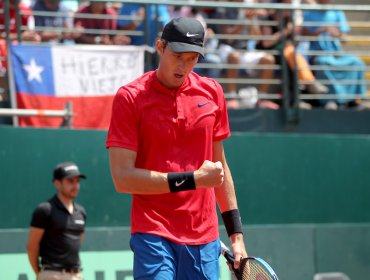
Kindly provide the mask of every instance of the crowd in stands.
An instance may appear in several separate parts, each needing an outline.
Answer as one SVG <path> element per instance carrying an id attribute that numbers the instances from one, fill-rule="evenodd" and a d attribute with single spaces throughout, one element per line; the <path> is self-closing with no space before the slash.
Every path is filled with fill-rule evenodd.
<path id="1" fill-rule="evenodd" d="M 146 5 L 120 2 L 65 0 L 10 0 L 9 21 L 10 41 L 43 42 L 70 44 L 133 45 L 146 45 L 153 46 L 160 30 L 171 18 L 179 16 L 195 17 L 201 21 L 206 31 L 206 56 L 199 61 L 213 66 L 207 68 L 198 67 L 194 70 L 201 75 L 206 75 L 217 79 L 221 77 L 229 80 L 223 84 L 225 93 L 228 98 L 228 106 L 234 108 L 241 107 L 245 104 L 254 107 L 277 109 L 281 106 L 280 100 L 255 99 L 255 103 L 242 103 L 243 92 L 263 94 L 267 95 L 276 91 L 281 93 L 281 84 L 278 88 L 267 81 L 281 78 L 281 71 L 274 66 L 281 66 L 283 58 L 287 63 L 290 76 L 296 75 L 299 81 L 299 91 L 308 94 L 337 94 L 338 98 L 330 100 L 325 99 L 315 103 L 301 103 L 302 109 L 317 106 L 335 109 L 342 107 L 355 106 L 355 99 L 342 98 L 347 94 L 362 96 L 366 95 L 365 64 L 356 56 L 349 54 L 340 56 L 330 53 L 326 55 L 306 55 L 300 52 L 302 43 L 310 51 L 342 51 L 341 38 L 350 30 L 343 11 L 295 11 L 287 10 L 234 8 L 214 7 L 200 8 L 189 6 L 170 6 L 162 4 L 152 4 Z M 2 68 L 6 70 L 5 25 L 4 11 L 0 16 L 0 20 Z M 345 70 L 337 71 L 327 67 L 322 70 L 311 70 L 311 65 L 322 66 L 354 66 L 353 70 Z M 298 43 L 294 38 L 298 35 L 316 36 L 318 40 Z M 295 5 L 298 0 L 260 0 L 271 3 L 271 7 L 276 3 Z M 241 77 L 252 78 L 256 83 L 249 85 L 238 84 L 237 79 Z M 306 4 L 329 4 L 332 0 L 301 0 Z M 18 2 L 21 29 L 17 33 L 16 6 Z M 255 0 L 227 0 L 231 2 L 248 2 L 251 6 Z M 349 84 L 338 83 L 337 80 L 352 80 Z M 311 25 L 305 27 L 306 22 L 318 22 L 317 26 Z M 0 9 L 4 9 L 4 0 L 0 0 Z M 268 21 L 272 24 L 260 24 Z M 222 68 L 217 65 L 229 65 Z M 294 83 L 294 79 L 289 80 Z"/>

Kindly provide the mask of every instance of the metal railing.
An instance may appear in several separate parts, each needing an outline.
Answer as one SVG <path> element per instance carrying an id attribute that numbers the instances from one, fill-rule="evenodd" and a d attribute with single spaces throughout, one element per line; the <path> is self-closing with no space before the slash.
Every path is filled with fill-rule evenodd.
<path id="1" fill-rule="evenodd" d="M 60 127 L 72 128 L 73 113 L 72 104 L 73 103 L 67 102 L 65 105 L 65 109 L 63 110 L 49 110 L 31 109 L 27 109 L 5 108 L 0 108 L 0 117 L 55 117 L 59 117 L 63 119 L 63 121 Z M 15 123 L 19 122 L 17 120 L 13 122 Z"/>
<path id="2" fill-rule="evenodd" d="M 196 68 L 203 69 L 220 69 L 224 71 L 228 69 L 246 70 L 247 69 L 260 71 L 266 69 L 272 69 L 281 74 L 271 79 L 261 79 L 245 76 L 241 76 L 235 79 L 231 79 L 224 76 L 216 78 L 223 86 L 232 83 L 238 84 L 239 88 L 246 86 L 257 86 L 263 84 L 269 84 L 275 89 L 268 93 L 260 93 L 258 97 L 261 99 L 279 100 L 283 108 L 287 110 L 292 110 L 296 113 L 286 113 L 289 115 L 298 115 L 299 103 L 302 100 L 331 100 L 339 97 L 335 94 L 319 94 L 313 95 L 300 92 L 299 88 L 305 85 L 304 81 L 295 80 L 296 84 L 293 89 L 288 88 L 287 81 L 295 77 L 289 77 L 286 62 L 282 58 L 282 63 L 273 65 L 259 65 L 253 66 L 238 64 L 223 63 L 219 64 L 203 63 L 198 64 Z M 147 10 L 149 4 L 175 6 L 190 6 L 194 8 L 208 8 L 243 9 L 291 11 L 292 13 L 298 10 L 302 11 L 315 10 L 325 11 L 328 10 L 338 10 L 355 13 L 360 12 L 366 12 L 370 13 L 370 5 L 313 5 L 303 4 L 299 5 L 281 4 L 255 4 L 240 2 L 208 1 L 189 1 L 167 0 L 161 1 L 159 4 L 157 0 L 126 0 L 125 3 L 143 4 Z M 80 32 L 84 34 L 102 34 L 136 36 L 142 36 L 147 39 L 146 32 L 139 31 L 117 30 L 87 29 L 82 30 L 74 27 L 69 28 L 64 27 L 60 28 L 52 28 L 53 31 L 62 33 L 67 32 Z M 239 24 L 247 28 L 254 25 L 263 26 L 281 26 L 282 22 L 274 21 L 241 19 L 211 19 L 205 18 L 207 25 L 220 25 Z M 214 35 L 214 39 L 255 40 L 265 40 L 272 39 L 272 36 L 261 35 L 239 34 L 234 35 L 218 33 Z M 345 66 L 335 66 L 337 67 L 326 66 L 310 65 L 310 69 L 314 71 L 327 70 L 335 71 L 350 70 L 359 70 L 355 67 Z M 370 40 L 366 35 L 350 34 L 347 38 L 352 46 L 356 46 L 356 42 L 359 44 L 367 44 Z M 346 56 L 349 52 L 345 49 L 340 52 L 305 51 L 301 53 L 306 56 L 325 55 L 332 54 L 338 56 Z M 349 25 L 357 30 L 370 30 L 370 25 L 368 21 L 349 21 Z M 73 17 L 73 13 L 41 12 L 32 12 L 34 16 L 56 16 Z M 317 40 L 317 36 L 304 36 L 297 34 L 293 34 L 293 38 L 296 43 L 301 41 L 312 42 Z M 362 57 L 370 57 L 370 53 L 369 49 L 357 49 L 352 47 L 350 53 Z M 94 16 L 90 14 L 78 14 L 78 18 L 90 18 L 111 19 L 113 16 L 102 15 Z M 143 17 L 118 15 L 114 19 L 134 20 L 138 21 L 145 20 Z M 351 100 L 354 99 L 369 100 L 370 96 L 346 95 L 339 98 Z M 20 33 L 28 28 L 17 23 L 17 39 L 21 38 Z M 325 23 L 316 23 L 306 22 L 301 26 L 325 26 Z M 34 31 L 39 32 L 51 30 L 49 27 L 39 27 L 35 26 Z M 264 52 L 277 56 L 278 52 L 274 50 L 264 50 Z M 329 80 L 319 80 L 322 84 L 327 85 L 332 82 Z M 338 83 L 349 84 L 357 82 L 343 80 Z M 370 72 L 370 65 L 366 65 L 364 69 L 366 72 Z M 244 49 L 239 49 L 235 51 L 242 53 L 249 50 Z M 229 98 L 243 98 L 237 95 L 230 95 Z M 296 67 L 294 70 L 295 75 L 300 69 Z M 366 85 L 370 86 L 370 80 L 366 80 Z M 147 59 L 152 61 L 153 57 L 149 55 Z M 112 3 L 121 2 L 120 0 L 113 0 Z M 7 34 L 5 39 L 9 40 L 9 34 Z M 211 53 L 215 51 L 206 50 L 206 52 Z M 3 9 L 8 9 L 6 4 Z M 145 63 L 151 66 L 152 63 Z M 160 26 L 157 21 L 156 26 Z M 161 30 L 157 30 L 159 35 Z M 6 20 L 9 20 L 8 15 Z M 5 0 L 4 3 L 9 1 Z"/>

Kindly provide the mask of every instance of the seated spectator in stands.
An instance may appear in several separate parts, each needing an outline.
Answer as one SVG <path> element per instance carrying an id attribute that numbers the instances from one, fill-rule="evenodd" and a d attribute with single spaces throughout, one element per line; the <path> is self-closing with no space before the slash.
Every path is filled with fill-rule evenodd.
<path id="1" fill-rule="evenodd" d="M 198 66 L 202 63 L 205 64 L 217 65 L 222 63 L 221 57 L 217 51 L 218 43 L 218 39 L 214 36 L 215 34 L 213 30 L 207 26 L 206 19 L 207 15 L 203 13 L 201 9 L 188 6 L 178 6 L 178 10 L 171 6 L 170 13 L 171 18 L 184 17 L 190 17 L 195 18 L 202 23 L 205 30 L 205 34 L 204 47 L 205 51 L 204 53 L 204 57 L 200 56 L 198 63 L 192 70 L 200 75 L 209 77 L 214 78 L 220 78 L 222 69 L 216 67 L 202 68 Z"/>
<path id="2" fill-rule="evenodd" d="M 128 45 L 132 42 L 129 37 L 121 34 L 108 34 L 104 31 L 112 31 L 117 30 L 117 15 L 116 11 L 112 8 L 108 6 L 107 2 L 89 2 L 81 5 L 81 6 L 76 13 L 74 21 L 75 25 L 87 31 L 93 29 L 100 30 L 102 32 L 90 34 L 92 33 L 83 32 L 76 40 L 77 43 L 88 44 L 119 45 Z M 82 14 L 106 15 L 106 18 L 83 18 Z"/>
<path id="3" fill-rule="evenodd" d="M 215 35 L 213 29 L 207 27 L 206 23 L 204 21 L 205 31 L 205 39 L 204 46 L 205 52 L 204 57 L 199 57 L 199 63 L 208 64 L 212 66 L 208 68 L 201 68 L 197 66 L 194 67 L 193 71 L 201 75 L 209 77 L 216 79 L 221 77 L 222 68 L 214 67 L 220 64 L 222 64 L 222 60 L 220 55 L 217 50 L 219 42 Z M 198 20 L 202 21 L 197 17 Z"/>
<path id="4" fill-rule="evenodd" d="M 154 47 L 155 40 L 159 37 L 157 32 L 161 32 L 166 23 L 169 22 L 170 18 L 167 5 L 163 5 L 147 4 L 147 14 L 145 14 L 145 7 L 143 4 L 139 4 L 123 3 L 120 9 L 119 16 L 130 16 L 134 19 L 122 19 L 118 20 L 118 27 L 120 30 L 137 31 L 143 32 L 143 35 L 134 35 L 130 36 L 132 45 L 148 45 Z M 150 31 L 146 34 L 146 28 Z M 148 43 L 146 37 L 148 35 Z"/>
<path id="5" fill-rule="evenodd" d="M 9 22 L 10 40 L 17 40 L 17 26 L 16 5 L 19 0 L 9 0 Z M 27 28 L 30 26 L 30 21 L 32 21 L 32 10 L 28 7 L 19 2 L 18 7 L 20 14 L 20 29 Z M 32 30 L 20 30 L 21 40 L 29 41 L 38 42 L 40 41 L 40 37 Z M 5 26 L 5 16 L 4 18 L 5 11 L 0 14 L 0 24 L 4 28 L 0 28 L 1 38 L 6 38 L 5 31 L 6 31 Z M 0 9 L 4 9 L 3 1 L 5 0 L 0 0 Z"/>
<path id="6" fill-rule="evenodd" d="M 7 52 L 5 39 L 6 37 L 5 18 L 4 16 L 6 11 L 0 14 L 0 25 L 3 27 L 0 27 L 1 38 L 0 39 L 0 47 L 1 71 L 5 71 L 7 67 L 6 60 Z M 9 36 L 11 41 L 15 41 L 18 40 L 17 25 L 17 19 L 16 10 L 17 0 L 9 0 L 9 32 L 10 32 Z M 32 19 L 32 12 L 30 8 L 19 2 L 18 7 L 20 14 L 20 29 L 28 28 Z M 21 41 L 40 42 L 41 38 L 35 31 L 31 30 L 19 30 L 20 36 Z M 4 9 L 4 0 L 0 0 L 0 9 Z"/>
<path id="7" fill-rule="evenodd" d="M 39 15 L 35 14 L 35 25 L 36 29 L 39 27 L 47 29 L 37 31 L 41 38 L 43 42 L 53 42 L 57 43 L 62 42 L 69 43 L 79 36 L 79 32 L 67 32 L 63 29 L 73 29 L 73 19 L 70 13 L 70 10 L 63 5 L 60 0 L 36 0 L 31 9 L 35 12 L 48 12 L 52 14 L 48 15 Z"/>
<path id="8" fill-rule="evenodd" d="M 337 103 L 350 106 L 355 105 L 355 101 L 348 99 L 340 99 L 341 96 L 357 94 L 361 96 L 366 94 L 365 76 L 364 72 L 366 64 L 357 57 L 349 54 L 344 55 L 328 54 L 321 54 L 312 58 L 312 64 L 321 66 L 338 67 L 339 70 L 332 69 L 319 70 L 315 71 L 315 76 L 319 79 L 330 80 L 329 89 L 329 93 L 338 95 L 338 100 L 325 103 L 329 108 L 334 109 L 338 107 Z M 338 52 L 343 51 L 341 41 L 350 29 L 344 12 L 336 10 L 317 10 L 313 11 L 304 11 L 304 23 L 318 23 L 318 26 L 308 26 L 304 28 L 303 35 L 313 36 L 317 36 L 317 41 L 310 41 L 310 51 L 321 51 Z M 318 0 L 319 5 L 329 4 L 332 0 Z M 354 68 L 350 70 L 340 70 L 344 66 L 350 66 Z M 349 85 L 341 82 L 348 81 L 352 82 Z"/>
<path id="9" fill-rule="evenodd" d="M 286 1 L 276 0 L 267 0 L 263 1 L 261 0 L 258 2 L 269 3 L 278 3 L 291 4 L 296 8 L 298 5 L 303 4 L 307 4 L 312 5 L 317 4 L 316 0 L 290 0 Z M 301 26 L 303 22 L 303 11 L 301 10 L 295 9 L 294 12 L 293 12 L 295 23 L 295 27 L 300 30 L 296 30 L 296 32 L 300 32 Z M 264 15 L 267 16 L 267 15 L 268 14 Z"/>
<path id="10" fill-rule="evenodd" d="M 218 49 L 222 62 L 226 64 L 241 64 L 246 66 L 245 72 L 250 76 L 256 76 L 260 79 L 272 79 L 274 75 L 274 70 L 269 68 L 258 70 L 252 68 L 256 66 L 270 66 L 275 64 L 274 57 L 270 54 L 263 52 L 259 52 L 252 50 L 248 50 L 248 40 L 242 39 L 231 39 L 220 39 Z M 250 10 L 234 8 L 219 8 L 212 14 L 209 16 L 215 19 L 241 20 L 245 19 L 252 20 L 257 16 L 256 10 L 250 9 Z M 217 34 L 234 35 L 246 34 L 253 35 L 259 35 L 260 31 L 258 25 L 251 25 L 247 26 L 242 24 L 215 24 L 213 28 Z M 267 100 L 260 100 L 257 105 L 260 107 L 264 107 L 273 109 L 277 109 L 279 105 Z M 237 86 L 234 82 L 226 84 L 226 94 L 232 95 L 237 94 Z M 227 69 L 226 74 L 227 78 L 234 79 L 238 77 L 239 69 Z M 269 93 L 269 83 L 262 83 L 258 85 L 258 91 L 261 93 Z M 238 107 L 234 100 L 229 100 L 228 103 L 229 107 Z M 231 2 L 244 2 L 244 0 L 228 0 Z"/>
<path id="11" fill-rule="evenodd" d="M 265 20 L 277 23 L 274 25 L 266 25 L 261 28 L 263 36 L 272 36 L 271 39 L 260 40 L 257 45 L 257 49 L 266 50 L 276 50 L 280 53 L 275 55 L 275 59 L 278 64 L 282 64 L 281 57 L 283 55 L 289 67 L 290 73 L 293 73 L 296 67 L 297 71 L 298 79 L 303 83 L 307 92 L 313 94 L 324 94 L 328 92 L 328 88 L 318 81 L 317 81 L 306 60 L 300 53 L 296 52 L 295 45 L 292 40 L 293 36 L 293 28 L 292 15 L 290 10 L 276 10 L 269 13 L 269 14 Z M 277 2 L 287 4 L 291 3 L 291 0 L 281 0 Z M 292 78 L 291 83 L 296 83 Z M 281 23 L 284 29 L 281 29 L 280 25 Z"/>

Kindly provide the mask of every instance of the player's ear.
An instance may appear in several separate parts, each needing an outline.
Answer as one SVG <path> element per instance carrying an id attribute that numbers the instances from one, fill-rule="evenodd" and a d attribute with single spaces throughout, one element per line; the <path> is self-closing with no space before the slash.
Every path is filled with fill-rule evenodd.
<path id="1" fill-rule="evenodd" d="M 159 56 L 163 55 L 166 44 L 161 39 L 157 39 L 155 44 L 157 53 Z"/>

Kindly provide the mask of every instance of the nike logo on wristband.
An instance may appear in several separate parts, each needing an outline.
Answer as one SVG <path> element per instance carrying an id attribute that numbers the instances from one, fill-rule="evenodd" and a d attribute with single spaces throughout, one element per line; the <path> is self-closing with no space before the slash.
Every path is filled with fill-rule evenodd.
<path id="1" fill-rule="evenodd" d="M 205 102 L 207 103 L 202 103 L 198 104 L 198 106 L 199 108 L 204 106 L 208 104 L 210 102 Z"/>
<path id="2" fill-rule="evenodd" d="M 183 180 L 179 182 L 176 181 L 175 183 L 175 186 L 178 187 L 182 185 L 186 180 Z"/>

